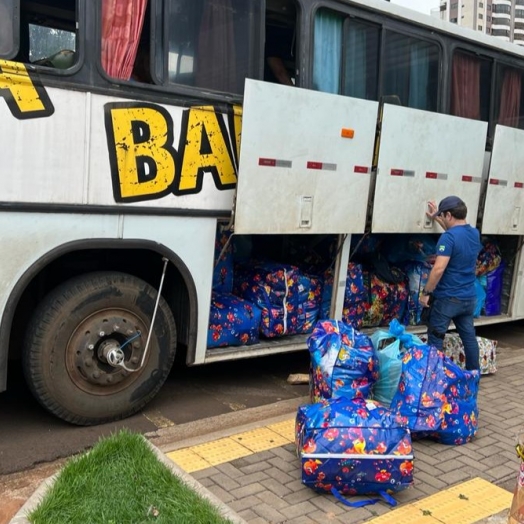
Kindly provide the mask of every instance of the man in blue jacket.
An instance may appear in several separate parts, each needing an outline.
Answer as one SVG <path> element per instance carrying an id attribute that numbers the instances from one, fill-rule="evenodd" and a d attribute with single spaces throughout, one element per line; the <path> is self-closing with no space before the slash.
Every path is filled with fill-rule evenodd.
<path id="1" fill-rule="evenodd" d="M 479 231 L 466 222 L 467 208 L 464 202 L 457 196 L 448 196 L 439 203 L 438 210 L 434 202 L 430 204 L 428 214 L 445 230 L 438 240 L 435 261 L 422 294 L 421 301 L 423 307 L 428 307 L 431 301 L 428 330 L 428 343 L 442 349 L 444 337 L 452 320 L 454 323 L 464 346 L 467 370 L 479 370 L 479 350 L 474 325 L 474 313 L 476 305 L 475 278 L 476 261 L 481 248 Z"/>

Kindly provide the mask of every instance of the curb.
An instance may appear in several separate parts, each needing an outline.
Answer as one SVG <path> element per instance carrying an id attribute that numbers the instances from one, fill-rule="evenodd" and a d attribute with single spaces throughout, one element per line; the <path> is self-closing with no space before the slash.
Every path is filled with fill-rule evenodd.
<path id="1" fill-rule="evenodd" d="M 231 434 L 236 429 L 252 424 L 259 424 L 264 421 L 292 413 L 296 415 L 297 408 L 301 405 L 310 403 L 310 396 L 302 396 L 261 406 L 201 419 L 196 421 L 157 430 L 144 435 L 149 441 L 163 451 L 171 451 L 193 440 L 209 441 L 211 437 L 217 438 L 217 435 Z"/>
<path id="2" fill-rule="evenodd" d="M 9 522 L 9 524 L 30 524 L 29 520 L 25 516 L 35 509 L 48 491 L 53 485 L 59 473 L 56 473 L 42 482 L 39 486 Z"/>
<path id="3" fill-rule="evenodd" d="M 147 438 L 143 437 L 144 440 L 153 452 L 159 461 L 167 467 L 171 472 L 175 476 L 218 510 L 221 516 L 229 520 L 233 524 L 248 524 L 242 518 L 190 475 L 183 470 L 165 456 L 156 446 L 149 442 Z M 60 472 L 44 480 L 10 521 L 9 524 L 31 524 L 26 515 L 35 509 L 49 490 L 53 485 Z"/>

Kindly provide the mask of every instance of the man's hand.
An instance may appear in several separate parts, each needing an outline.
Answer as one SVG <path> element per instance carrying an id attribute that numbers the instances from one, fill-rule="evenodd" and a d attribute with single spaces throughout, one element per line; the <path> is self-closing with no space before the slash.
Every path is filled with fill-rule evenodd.
<path id="1" fill-rule="evenodd" d="M 425 308 L 429 307 L 429 303 L 430 297 L 429 295 L 420 295 L 419 299 L 419 303 L 421 304 L 423 308 Z"/>
<path id="2" fill-rule="evenodd" d="M 432 201 L 431 201 L 429 202 L 428 203 L 428 210 L 426 211 L 426 215 L 431 218 L 433 219 L 434 218 L 433 215 L 437 212 L 438 208 L 436 202 Z"/>
<path id="3" fill-rule="evenodd" d="M 447 228 L 444 222 L 440 216 L 433 216 L 438 210 L 438 208 L 437 204 L 433 201 L 429 201 L 428 204 L 428 210 L 426 211 L 426 215 L 430 218 L 436 222 L 445 230 L 447 229 Z"/>

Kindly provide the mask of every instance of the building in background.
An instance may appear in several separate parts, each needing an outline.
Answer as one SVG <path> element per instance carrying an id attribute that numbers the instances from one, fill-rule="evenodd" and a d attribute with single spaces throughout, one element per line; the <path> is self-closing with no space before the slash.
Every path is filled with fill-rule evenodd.
<path id="1" fill-rule="evenodd" d="M 524 0 L 446 0 L 441 2 L 440 7 L 432 11 L 433 15 L 456 24 L 486 33 L 509 42 L 513 42 L 520 45 L 524 45 Z"/>

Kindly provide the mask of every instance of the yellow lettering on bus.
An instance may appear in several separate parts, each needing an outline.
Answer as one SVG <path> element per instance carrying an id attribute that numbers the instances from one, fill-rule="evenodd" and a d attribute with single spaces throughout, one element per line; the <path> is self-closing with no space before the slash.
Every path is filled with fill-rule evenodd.
<path id="1" fill-rule="evenodd" d="M 237 164 L 240 156 L 241 127 L 242 123 L 242 106 L 234 106 L 233 109 L 232 128 L 232 132 L 231 132 L 236 155 Z"/>
<path id="2" fill-rule="evenodd" d="M 32 78 L 23 64 L 4 60 L 0 60 L 0 96 L 4 97 L 11 112 L 16 118 L 21 119 L 33 118 L 49 116 L 54 113 L 54 108 L 45 89 L 39 83 L 36 79 Z"/>
<path id="3" fill-rule="evenodd" d="M 230 138 L 222 115 L 212 107 L 203 106 L 192 108 L 185 112 L 179 152 L 182 157 L 182 164 L 180 174 L 173 193 L 180 195 L 201 192 L 204 174 L 208 172 L 212 174 L 216 187 L 221 190 L 235 187 L 237 180 L 236 170 L 234 164 L 230 144 Z"/>
<path id="4" fill-rule="evenodd" d="M 116 202 L 131 202 L 159 198 L 168 194 L 175 179 L 176 163 L 176 151 L 172 148 L 173 138 L 173 123 L 170 114 L 160 106 L 156 106 L 149 104 L 115 103 L 106 105 L 106 129 L 110 152 L 114 194 Z"/>

